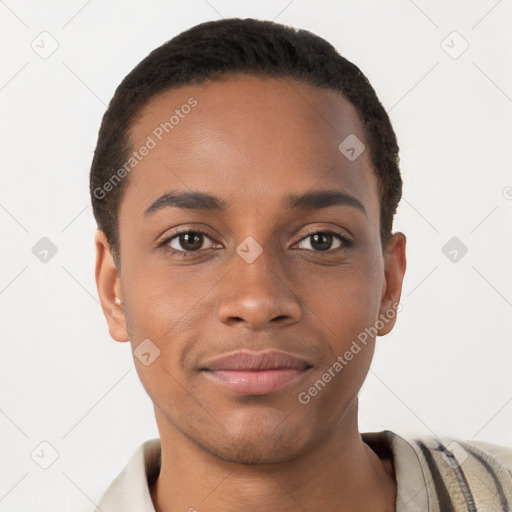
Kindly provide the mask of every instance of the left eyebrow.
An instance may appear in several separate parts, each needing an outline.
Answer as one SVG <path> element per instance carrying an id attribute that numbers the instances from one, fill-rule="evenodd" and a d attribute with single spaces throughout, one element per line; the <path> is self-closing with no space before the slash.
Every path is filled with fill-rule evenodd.
<path id="1" fill-rule="evenodd" d="M 289 195 L 285 202 L 286 209 L 299 209 L 316 210 L 338 205 L 344 205 L 353 207 L 361 211 L 367 217 L 366 211 L 362 203 L 357 198 L 345 193 L 333 190 L 319 190 L 300 195 Z"/>

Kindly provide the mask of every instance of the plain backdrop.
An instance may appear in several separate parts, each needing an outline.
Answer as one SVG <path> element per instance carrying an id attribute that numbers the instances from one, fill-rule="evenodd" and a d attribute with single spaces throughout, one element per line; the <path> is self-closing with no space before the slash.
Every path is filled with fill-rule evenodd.
<path id="1" fill-rule="evenodd" d="M 0 273 L 1 339 L 0 362 L 0 511 L 89 511 L 141 442 L 158 436 L 151 403 L 136 375 L 129 345 L 114 342 L 109 336 L 94 286 L 94 224 L 88 191 L 88 175 L 101 117 L 118 83 L 147 53 L 183 30 L 204 21 L 230 17 L 256 17 L 311 30 L 325 38 L 367 75 L 392 119 L 400 143 L 404 191 L 394 229 L 406 233 L 408 264 L 397 325 L 391 334 L 378 339 L 373 366 L 360 394 L 360 431 L 390 430 L 407 436 L 433 435 L 482 440 L 512 447 L 512 271 L 512 156 L 510 152 L 512 127 L 512 4 L 511 0 L 450 1 L 403 0 L 385 1 L 174 1 L 94 0 L 46 1 L 1 0 L 0 9 L 1 182 L 0 187 L 1 258 Z M 55 247 L 44 262 L 33 248 L 46 236 Z"/>

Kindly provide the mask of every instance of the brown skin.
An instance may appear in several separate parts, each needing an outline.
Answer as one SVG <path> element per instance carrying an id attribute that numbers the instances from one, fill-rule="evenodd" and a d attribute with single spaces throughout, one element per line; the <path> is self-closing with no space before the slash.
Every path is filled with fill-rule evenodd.
<path id="1" fill-rule="evenodd" d="M 395 511 L 396 485 L 391 461 L 380 459 L 360 438 L 357 419 L 358 393 L 366 377 L 374 351 L 374 338 L 306 405 L 299 403 L 298 394 L 309 389 L 363 331 L 399 302 L 406 265 L 404 234 L 396 232 L 383 252 L 379 232 L 379 195 L 368 149 L 352 163 L 337 148 L 350 132 L 364 140 L 361 124 L 353 106 L 337 93 L 289 80 L 236 76 L 204 86 L 188 86 L 161 94 L 150 101 L 131 130 L 132 146 L 139 148 L 156 127 L 193 96 L 199 103 L 133 170 L 119 211 L 121 271 L 117 270 L 104 234 L 99 230 L 96 239 L 97 254 L 96 281 L 111 335 L 118 342 L 130 341 L 133 350 L 148 337 L 162 352 L 149 367 L 134 359 L 142 383 L 153 402 L 162 446 L 161 473 L 151 492 L 157 512 L 186 511 L 194 507 L 199 511 Z M 272 348 L 296 354 L 314 365 L 298 380 L 268 395 L 240 395 L 211 383 L 198 369 L 205 360 L 238 349 L 262 350 Z M 163 193 L 172 190 L 206 192 L 227 201 L 228 209 L 222 213 L 166 207 L 144 218 L 143 213 Z M 338 205 L 316 210 L 287 211 L 282 204 L 284 196 L 326 189 L 344 191 L 363 203 L 367 215 L 352 206 Z M 165 247 L 157 247 L 177 226 L 208 231 L 198 251 L 177 237 Z M 250 265 L 236 253 L 237 246 L 249 235 L 258 241 L 264 252 Z M 351 239 L 351 248 L 332 236 L 332 248 L 322 252 L 314 244 L 311 233 L 333 230 Z M 166 252 L 171 243 L 174 250 L 189 251 L 185 258 Z M 394 318 L 377 333 L 382 336 L 392 331 Z M 124 304 L 115 305 L 116 295 Z"/>

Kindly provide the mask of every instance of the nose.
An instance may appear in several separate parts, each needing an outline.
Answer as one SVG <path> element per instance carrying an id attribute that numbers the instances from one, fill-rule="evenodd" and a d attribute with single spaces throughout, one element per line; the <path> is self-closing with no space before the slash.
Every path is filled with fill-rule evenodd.
<path id="1" fill-rule="evenodd" d="M 265 250 L 255 261 L 249 264 L 241 258 L 237 260 L 231 270 L 222 281 L 223 285 L 222 296 L 219 307 L 219 315 L 221 322 L 230 325 L 243 324 L 248 328 L 254 330 L 262 330 L 279 326 L 288 326 L 300 321 L 302 314 L 300 299 L 293 290 L 293 286 L 288 275 L 279 271 L 279 266 L 275 264 L 270 265 Z"/>

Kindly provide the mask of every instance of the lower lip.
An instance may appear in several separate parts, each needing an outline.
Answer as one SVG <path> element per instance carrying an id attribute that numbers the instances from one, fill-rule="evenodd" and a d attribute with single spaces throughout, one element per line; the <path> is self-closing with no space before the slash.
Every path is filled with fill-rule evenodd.
<path id="1" fill-rule="evenodd" d="M 208 378 L 212 379 L 221 385 L 236 392 L 244 394 L 253 394 L 257 395 L 266 394 L 276 391 L 284 387 L 291 382 L 300 378 L 306 371 L 288 368 L 281 369 L 253 371 L 247 370 L 228 370 L 204 371 L 203 374 Z"/>

